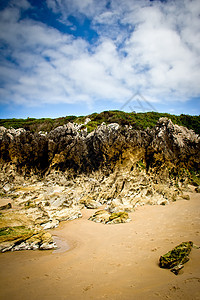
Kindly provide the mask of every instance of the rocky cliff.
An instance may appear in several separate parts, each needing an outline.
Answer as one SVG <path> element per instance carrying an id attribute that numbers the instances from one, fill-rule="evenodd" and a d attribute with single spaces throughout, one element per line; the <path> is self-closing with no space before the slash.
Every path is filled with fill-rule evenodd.
<path id="1" fill-rule="evenodd" d="M 36 225 L 43 229 L 56 227 L 60 221 L 73 219 L 81 216 L 81 208 L 97 209 L 102 205 L 106 205 L 106 210 L 109 214 L 132 211 L 137 205 L 150 204 L 160 204 L 164 205 L 182 198 L 189 199 L 182 193 L 188 190 L 188 183 L 194 183 L 199 180 L 198 175 L 200 163 L 200 137 L 191 130 L 174 124 L 168 118 L 161 118 L 154 128 L 143 131 L 135 130 L 128 126 L 121 126 L 116 123 L 107 125 L 103 124 L 89 134 L 83 126 L 72 123 L 58 127 L 48 133 L 32 133 L 23 129 L 10 129 L 0 128 L 0 182 L 1 196 L 11 202 L 13 208 L 5 207 L 5 213 L 0 215 L 0 224 L 2 228 L 5 223 L 5 216 L 15 209 L 18 215 L 22 215 L 21 220 L 26 216 L 30 221 L 30 226 Z M 25 249 L 31 249 L 30 243 L 25 241 L 24 245 Z M 7 249 L 22 249 L 14 242 L 12 247 Z M 37 245 L 38 249 L 43 243 L 39 240 Z"/>
<path id="2" fill-rule="evenodd" d="M 46 174 L 53 169 L 70 173 L 74 175 L 83 173 L 87 174 L 99 170 L 105 171 L 106 174 L 113 172 L 118 166 L 133 167 L 136 162 L 141 161 L 144 165 L 147 172 L 155 171 L 160 173 L 162 171 L 166 172 L 166 167 L 177 171 L 181 169 L 199 169 L 199 136 L 192 131 L 180 126 L 174 124 L 166 118 L 161 118 L 157 124 L 152 130 L 140 131 L 134 130 L 130 127 L 126 126 L 120 126 L 116 123 L 107 125 L 103 124 L 89 134 L 82 127 L 72 123 L 58 127 L 47 134 L 43 133 L 32 133 L 23 129 L 10 129 L 0 128 L 0 159 L 1 167 L 10 164 L 20 173 L 24 175 L 35 174 Z"/>

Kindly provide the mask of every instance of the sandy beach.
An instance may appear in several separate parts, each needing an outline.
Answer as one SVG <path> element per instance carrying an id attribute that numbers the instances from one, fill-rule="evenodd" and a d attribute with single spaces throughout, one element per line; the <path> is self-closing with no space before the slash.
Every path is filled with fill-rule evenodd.
<path id="1" fill-rule="evenodd" d="M 88 220 L 95 210 L 83 209 L 83 218 L 61 223 L 58 228 L 50 231 L 57 241 L 59 248 L 53 251 L 25 251 L 5 253 L 0 253 L 0 299 L 19 300 L 27 299 L 31 300 L 40 299 L 65 299 L 69 300 L 80 299 L 107 299 L 111 300 L 150 299 L 186 299 L 191 300 L 200 299 L 200 249 L 192 249 L 189 262 L 185 264 L 183 271 L 177 276 L 168 270 L 159 268 L 158 263 L 159 257 L 183 241 L 193 241 L 195 245 L 200 245 L 200 195 L 196 193 L 190 193 L 191 200 L 184 200 L 171 203 L 165 206 L 160 205 L 139 207 L 133 212 L 129 214 L 132 219 L 131 223 L 111 225 L 98 224 Z"/>

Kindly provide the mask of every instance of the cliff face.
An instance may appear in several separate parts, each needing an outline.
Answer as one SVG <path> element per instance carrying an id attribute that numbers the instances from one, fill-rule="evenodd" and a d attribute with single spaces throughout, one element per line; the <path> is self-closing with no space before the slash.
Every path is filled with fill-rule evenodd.
<path id="1" fill-rule="evenodd" d="M 186 172 L 192 170 L 197 171 L 199 170 L 200 162 L 199 152 L 200 148 L 200 137 L 191 130 L 181 126 L 175 125 L 169 120 L 165 118 L 161 118 L 157 124 L 153 129 L 150 134 L 151 140 L 146 150 L 146 157 L 147 169 L 151 171 L 156 171 L 161 177 L 161 172 L 176 176 L 183 174 L 184 177 L 186 177 Z"/>
<path id="2" fill-rule="evenodd" d="M 0 128 L 0 162 L 2 166 L 6 164 L 12 164 L 16 170 L 24 175 L 31 173 L 38 174 L 46 174 L 54 169 L 64 171 L 69 174 L 76 175 L 82 173 L 87 174 L 99 170 L 109 174 L 117 168 L 124 167 L 128 170 L 134 167 L 135 164 L 139 162 L 143 165 L 147 172 L 159 174 L 172 172 L 177 173 L 182 169 L 188 170 L 193 169 L 198 170 L 200 162 L 199 158 L 200 142 L 200 137 L 192 131 L 180 126 L 174 124 L 166 118 L 161 118 L 155 127 L 151 130 L 141 131 L 137 131 L 127 126 L 123 127 L 117 124 L 103 125 L 99 126 L 96 130 L 89 134 L 79 126 L 72 123 L 58 127 L 48 134 L 39 133 L 33 134 L 23 129 L 10 129 Z"/>
<path id="3" fill-rule="evenodd" d="M 137 131 L 127 126 L 120 126 L 115 123 L 108 125 L 102 125 L 89 134 L 79 125 L 70 123 L 55 129 L 47 134 L 41 133 L 33 134 L 23 129 L 10 129 L 0 128 L 0 192 L 1 196 L 0 217 L 0 251 L 31 249 L 52 249 L 55 245 L 51 237 L 45 234 L 44 229 L 57 227 L 60 221 L 76 219 L 82 216 L 81 212 L 82 208 L 96 209 L 106 204 L 106 209 L 96 213 L 89 219 L 99 222 L 116 224 L 115 223 L 130 221 L 127 213 L 139 205 L 149 204 L 153 205 L 158 204 L 166 205 L 171 201 L 185 199 L 189 200 L 189 196 L 183 193 L 189 191 L 188 184 L 191 180 L 191 174 L 198 173 L 200 164 L 200 137 L 186 128 L 175 125 L 168 119 L 162 118 L 153 129 L 144 131 Z"/>

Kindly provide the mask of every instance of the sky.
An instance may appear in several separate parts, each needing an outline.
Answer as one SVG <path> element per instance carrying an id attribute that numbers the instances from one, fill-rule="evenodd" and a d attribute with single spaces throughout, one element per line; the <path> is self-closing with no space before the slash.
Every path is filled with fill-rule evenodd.
<path id="1" fill-rule="evenodd" d="M 173 114 L 183 114 L 200 115 L 200 0 L 75 0 L 0 0 L 0 118 L 24 118 L 33 117 L 37 118 L 48 117 L 53 118 L 71 115 L 86 115 L 107 110 L 119 110 L 141 112 L 150 111 L 167 112 Z"/>

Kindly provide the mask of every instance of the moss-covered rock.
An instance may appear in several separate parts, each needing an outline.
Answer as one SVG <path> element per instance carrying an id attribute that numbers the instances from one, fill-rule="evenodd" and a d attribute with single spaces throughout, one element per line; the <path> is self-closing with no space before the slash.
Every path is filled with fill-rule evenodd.
<path id="1" fill-rule="evenodd" d="M 30 228 L 23 226 L 17 226 L 13 227 L 5 227 L 0 229 L 0 252 L 5 252 L 11 250 L 11 251 L 26 250 L 37 250 L 35 249 L 46 250 L 56 248 L 56 244 L 53 241 L 53 239 L 50 233 L 46 232 L 42 229 L 40 227 L 34 228 Z"/>
<path id="2" fill-rule="evenodd" d="M 108 211 L 104 210 L 100 210 L 96 212 L 95 213 L 95 214 L 90 217 L 89 220 L 93 221 L 97 223 L 102 223 L 106 224 L 109 220 L 110 214 Z"/>
<path id="3" fill-rule="evenodd" d="M 51 234 L 47 232 L 39 225 L 35 225 L 33 221 L 26 216 L 22 211 L 6 211 L 0 214 L 0 252 L 12 251 L 21 250 L 51 249 L 56 248 L 56 244 L 53 241 Z"/>
<path id="4" fill-rule="evenodd" d="M 0 228 L 0 243 L 7 241 L 14 241 L 12 240 L 18 241 L 22 240 L 27 239 L 33 235 L 33 230 L 24 226 L 16 226 L 14 227 L 6 227 Z"/>
<path id="5" fill-rule="evenodd" d="M 182 269 L 182 265 L 186 263 L 189 259 L 188 255 L 189 255 L 193 246 L 193 242 L 189 241 L 188 242 L 184 242 L 177 246 L 175 248 L 168 252 L 164 255 L 160 257 L 159 262 L 159 266 L 162 268 L 172 269 L 171 271 L 175 273 L 177 275 L 179 270 Z"/>
<path id="6" fill-rule="evenodd" d="M 118 212 L 116 213 L 112 213 L 109 218 L 109 221 L 106 223 L 110 224 L 125 223 L 129 222 L 130 220 L 130 219 L 127 212 Z"/>
<path id="7" fill-rule="evenodd" d="M 89 218 L 89 220 L 93 221 L 97 223 L 111 224 L 126 223 L 131 221 L 131 219 L 129 217 L 127 212 L 122 212 L 112 213 L 112 214 L 105 210 L 98 210 L 94 215 Z"/>

